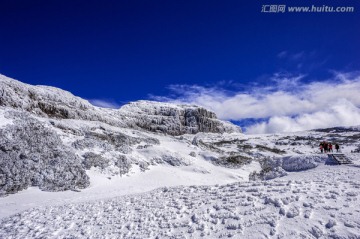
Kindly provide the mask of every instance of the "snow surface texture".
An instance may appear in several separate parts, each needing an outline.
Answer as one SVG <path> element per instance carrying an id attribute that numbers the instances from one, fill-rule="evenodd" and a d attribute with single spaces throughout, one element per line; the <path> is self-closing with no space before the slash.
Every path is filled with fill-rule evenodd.
<path id="1" fill-rule="evenodd" d="M 314 172 L 307 171 L 288 176 L 280 180 L 236 183 L 224 185 L 162 188 L 146 193 L 131 195 L 105 200 L 81 203 L 71 203 L 59 206 L 42 207 L 24 212 L 2 220 L 0 224 L 0 237 L 13 238 L 161 238 L 297 238 L 360 238 L 360 204 L 358 168 L 346 166 L 329 166 L 323 165 Z"/>

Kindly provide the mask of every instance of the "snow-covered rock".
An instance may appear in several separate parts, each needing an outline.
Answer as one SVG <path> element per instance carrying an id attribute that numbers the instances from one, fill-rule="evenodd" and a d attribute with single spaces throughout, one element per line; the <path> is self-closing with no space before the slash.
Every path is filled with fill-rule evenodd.
<path id="1" fill-rule="evenodd" d="M 0 75 L 0 106 L 5 106 L 17 109 L 21 109 L 35 114 L 41 116 L 59 118 L 68 118 L 90 120 L 98 120 L 102 119 L 99 111 L 87 101 L 75 96 L 69 92 L 54 87 L 44 86 L 33 86 L 7 77 L 3 75 Z"/>
<path id="2" fill-rule="evenodd" d="M 282 167 L 285 171 L 290 172 L 305 170 L 311 169 L 317 167 L 319 162 L 325 162 L 327 159 L 327 155 L 298 155 L 294 156 L 290 156 L 284 157 L 282 159 Z"/>
<path id="3" fill-rule="evenodd" d="M 150 165 L 166 164 L 174 166 L 190 165 L 191 161 L 190 150 L 183 155 L 173 150 L 160 146 L 160 142 L 156 135 L 173 135 L 194 134 L 200 132 L 225 133 L 241 133 L 240 127 L 217 119 L 214 113 L 198 106 L 180 105 L 148 101 L 132 102 L 118 109 L 107 109 L 94 106 L 87 101 L 75 96 L 68 92 L 57 88 L 45 86 L 32 86 L 4 76 L 0 74 L 0 166 L 0 196 L 18 192 L 31 186 L 37 186 L 43 190 L 53 191 L 84 188 L 89 185 L 89 179 L 85 172 L 93 167 L 104 173 L 111 175 L 126 175 L 135 164 L 143 171 L 148 169 Z"/>
<path id="4" fill-rule="evenodd" d="M 73 95 L 69 92 L 57 88 L 46 86 L 32 86 L 4 76 L 0 74 L 0 106 L 5 106 L 30 112 L 42 117 L 56 118 L 61 119 L 76 119 L 102 122 L 119 127 L 128 127 L 173 135 L 179 135 L 187 133 L 193 134 L 199 132 L 229 133 L 234 132 L 241 132 L 240 127 L 234 125 L 217 119 L 216 114 L 198 106 L 183 105 L 146 101 L 133 102 L 123 106 L 119 110 L 102 108 L 91 105 L 89 102 Z"/>
<path id="5" fill-rule="evenodd" d="M 10 111 L 4 116 L 13 119 L 14 123 L 6 126 L 0 129 L 0 196 L 11 193 L 15 193 L 30 186 L 37 186 L 42 189 L 48 191 L 55 191 L 73 189 L 81 189 L 89 186 L 89 178 L 86 174 L 79 157 L 73 152 L 71 148 L 65 146 L 58 135 L 52 130 L 43 125 L 40 121 L 30 117 L 28 113 L 20 112 Z"/>
<path id="6" fill-rule="evenodd" d="M 177 105 L 166 103 L 147 101 L 136 101 L 120 107 L 119 113 L 132 119 L 130 126 L 135 128 L 139 127 L 148 131 L 161 132 L 172 135 L 187 134 L 194 134 L 200 132 L 225 133 L 241 132 L 241 128 L 228 122 L 218 120 L 215 113 L 198 106 L 182 105 Z"/>
<path id="7" fill-rule="evenodd" d="M 255 180 L 259 178 L 263 180 L 267 180 L 285 176 L 288 175 L 288 172 L 295 172 L 307 170 L 317 167 L 319 163 L 323 163 L 327 161 L 328 157 L 326 154 L 311 154 L 307 155 L 295 155 L 280 157 L 267 157 L 261 161 L 262 166 L 262 170 L 260 172 L 256 172 L 251 175 L 251 180 Z"/>

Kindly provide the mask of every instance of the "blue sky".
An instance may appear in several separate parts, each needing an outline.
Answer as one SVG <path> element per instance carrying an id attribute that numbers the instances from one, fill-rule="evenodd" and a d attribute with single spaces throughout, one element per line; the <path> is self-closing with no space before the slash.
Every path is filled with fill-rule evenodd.
<path id="1" fill-rule="evenodd" d="M 0 73 L 27 83 L 49 85 L 67 90 L 83 98 L 90 99 L 96 104 L 117 107 L 127 102 L 142 99 L 152 99 L 201 104 L 203 100 L 196 99 L 195 95 L 207 96 L 212 105 L 202 104 L 212 109 L 222 118 L 239 122 L 256 122 L 249 126 L 257 126 L 262 119 L 268 127 L 274 117 L 288 117 L 293 120 L 306 114 L 319 113 L 318 107 L 278 112 L 261 115 L 234 113 L 234 109 L 242 106 L 237 100 L 227 114 L 212 106 L 218 103 L 223 107 L 227 100 L 245 94 L 257 100 L 282 92 L 304 98 L 303 92 L 314 95 L 308 87 L 324 82 L 337 90 L 341 85 L 356 86 L 360 69 L 360 3 L 356 0 L 321 1 L 301 0 L 282 1 L 270 0 L 187 1 L 169 0 L 86 1 L 74 0 L 37 1 L 0 0 Z M 260 13 L 263 4 L 284 4 L 288 6 L 323 6 L 355 6 L 355 13 Z M 357 98 L 346 91 L 336 99 L 344 99 L 358 109 Z M 279 128 L 254 131 L 259 132 L 283 131 Z M 355 124 L 339 120 L 337 124 Z M 262 106 L 267 107 L 267 102 L 259 100 Z M 254 102 L 244 106 L 252 108 Z M 293 92 L 297 87 L 304 90 Z M 332 120 L 326 127 L 336 123 Z M 289 130 L 298 128 L 290 126 Z"/>

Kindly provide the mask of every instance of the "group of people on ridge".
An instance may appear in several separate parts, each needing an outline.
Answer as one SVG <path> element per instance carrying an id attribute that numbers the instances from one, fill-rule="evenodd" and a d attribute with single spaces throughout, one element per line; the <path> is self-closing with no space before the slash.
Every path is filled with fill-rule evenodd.
<path id="1" fill-rule="evenodd" d="M 326 141 L 322 142 L 321 142 L 319 146 L 320 148 L 321 153 L 333 152 L 333 145 L 329 142 L 324 142 Z M 340 148 L 338 144 L 335 144 L 336 153 L 337 151 L 338 153 Z"/>

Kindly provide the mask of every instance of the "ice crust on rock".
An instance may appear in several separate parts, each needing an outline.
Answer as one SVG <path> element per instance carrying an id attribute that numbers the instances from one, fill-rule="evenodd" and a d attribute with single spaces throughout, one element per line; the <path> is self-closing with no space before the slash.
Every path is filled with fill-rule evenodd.
<path id="1" fill-rule="evenodd" d="M 44 86 L 33 86 L 7 77 L 3 75 L 0 75 L 0 106 L 5 106 L 17 109 L 22 109 L 41 116 L 45 116 L 57 118 L 69 118 L 89 120 L 99 120 L 101 117 L 100 112 L 96 112 L 96 107 L 92 106 L 89 102 L 73 95 L 69 92 L 54 87 Z"/>
<path id="2" fill-rule="evenodd" d="M 327 158 L 327 156 L 323 155 L 308 155 L 302 156 L 296 155 L 298 156 L 291 156 L 283 157 L 282 160 L 282 167 L 285 171 L 289 172 L 305 170 L 311 169 L 317 167 L 319 162 L 325 162 Z"/>
<path id="3" fill-rule="evenodd" d="M 295 155 L 280 157 L 267 157 L 262 160 L 262 171 L 251 175 L 251 179 L 256 179 L 261 178 L 259 179 L 267 180 L 285 176 L 288 175 L 288 172 L 295 172 L 307 170 L 317 167 L 319 163 L 324 163 L 328 158 L 326 154 L 320 155 L 322 154 L 312 154 L 308 155 Z"/>
<path id="4" fill-rule="evenodd" d="M 13 119 L 14 123 L 5 127 L 0 129 L 0 195 L 5 195 L 11 193 L 15 193 L 30 186 L 37 186 L 42 189 L 48 191 L 56 191 L 72 189 L 80 189 L 89 186 L 89 178 L 86 174 L 84 168 L 82 167 L 80 158 L 68 147 L 63 144 L 59 136 L 53 131 L 44 126 L 41 122 L 29 116 L 29 113 L 9 111 L 6 116 Z"/>
<path id="5" fill-rule="evenodd" d="M 194 134 L 200 132 L 225 133 L 241 132 L 241 128 L 228 122 L 218 120 L 215 113 L 198 106 L 182 105 L 177 105 L 166 103 L 147 101 L 138 101 L 127 104 L 121 107 L 119 111 L 122 115 L 126 115 L 134 120 L 132 127 L 139 127 L 148 131 L 161 132 L 172 135 L 189 134 Z"/>

